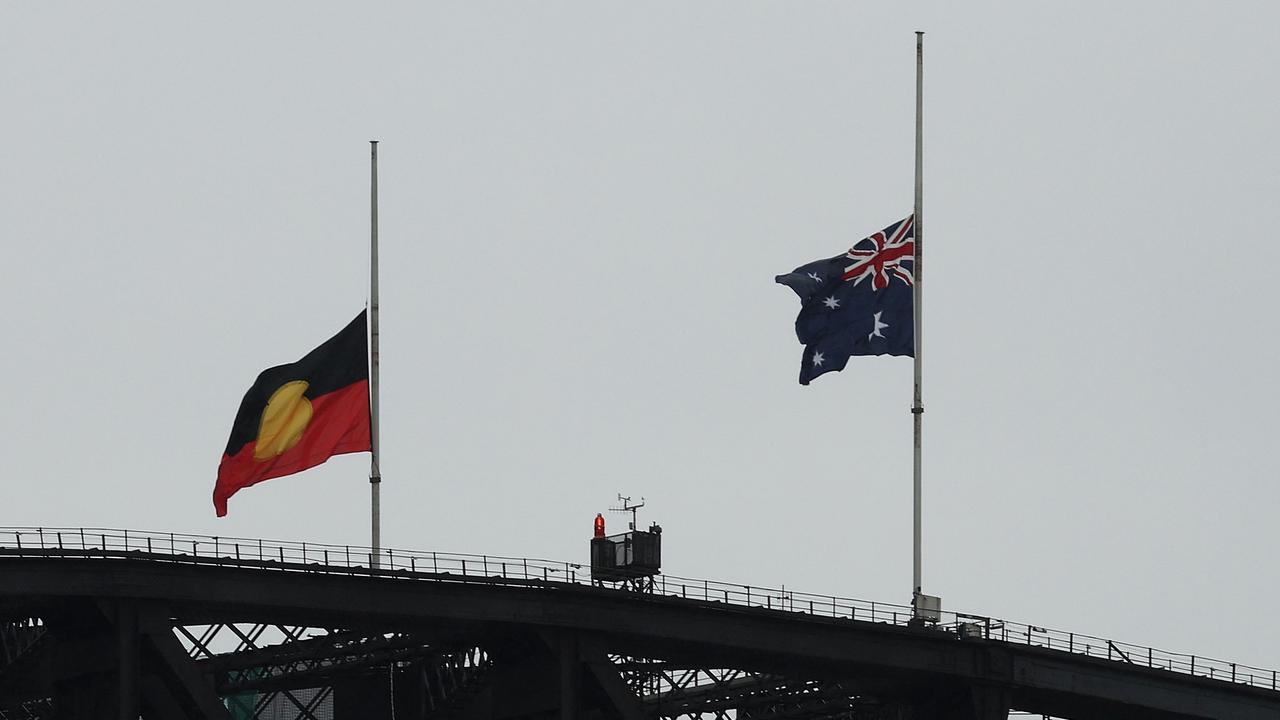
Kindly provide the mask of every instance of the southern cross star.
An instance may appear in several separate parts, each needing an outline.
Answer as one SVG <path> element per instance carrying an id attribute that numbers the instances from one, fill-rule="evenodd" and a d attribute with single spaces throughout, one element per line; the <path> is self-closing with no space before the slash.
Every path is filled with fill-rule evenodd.
<path id="1" fill-rule="evenodd" d="M 829 296 L 823 300 L 823 304 L 830 309 L 837 309 L 840 305 L 839 301 L 832 296 Z"/>
<path id="2" fill-rule="evenodd" d="M 823 365 L 824 359 L 823 354 L 819 352 L 814 353 L 812 360 L 814 367 Z"/>
<path id="3" fill-rule="evenodd" d="M 821 277 L 815 272 L 810 272 L 807 276 L 812 279 L 816 282 L 821 282 Z"/>
<path id="4" fill-rule="evenodd" d="M 878 312 L 874 314 L 873 331 L 868 336 L 869 341 L 874 337 L 884 338 L 880 331 L 881 329 L 889 327 L 888 324 L 881 322 L 881 318 L 882 312 Z"/>

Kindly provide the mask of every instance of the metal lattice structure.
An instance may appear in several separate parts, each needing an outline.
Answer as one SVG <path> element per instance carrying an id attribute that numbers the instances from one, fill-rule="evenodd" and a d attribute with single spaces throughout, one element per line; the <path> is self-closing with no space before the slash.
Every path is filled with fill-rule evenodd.
<path id="1" fill-rule="evenodd" d="M 1005 718 L 1011 709 L 1064 718 L 1280 717 L 1276 672 L 975 615 L 950 613 L 934 626 L 913 625 L 910 607 L 670 576 L 655 576 L 645 592 L 594 585 L 577 564 L 518 558 L 385 550 L 374 568 L 367 548 L 126 531 L 19 528 L 0 530 L 0 625 L 0 718 L 102 717 L 102 707 L 117 707 L 119 717 L 312 719 L 347 718 L 665 718 L 907 720 Z"/>

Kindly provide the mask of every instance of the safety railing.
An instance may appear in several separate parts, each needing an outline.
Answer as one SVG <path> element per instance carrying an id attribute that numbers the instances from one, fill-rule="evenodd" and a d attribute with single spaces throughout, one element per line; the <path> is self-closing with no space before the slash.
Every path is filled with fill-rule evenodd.
<path id="1" fill-rule="evenodd" d="M 382 549 L 375 567 L 370 548 L 358 546 L 96 528 L 0 527 L 0 555 L 109 558 L 144 557 L 161 561 L 266 568 L 280 571 L 337 574 L 364 574 L 412 580 L 517 584 L 539 587 L 592 584 L 589 567 L 579 563 L 502 556 Z M 952 634 L 959 641 L 994 641 L 1031 646 L 1271 690 L 1280 690 L 1280 672 L 1271 670 L 966 613 L 943 612 L 938 622 L 924 627 Z M 709 580 L 660 575 L 654 578 L 654 594 L 706 603 L 902 626 L 911 626 L 912 609 L 908 606 Z"/>

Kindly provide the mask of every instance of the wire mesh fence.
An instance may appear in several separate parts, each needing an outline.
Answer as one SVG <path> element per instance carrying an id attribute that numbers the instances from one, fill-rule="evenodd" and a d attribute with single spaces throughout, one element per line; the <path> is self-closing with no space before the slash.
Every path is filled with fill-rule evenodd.
<path id="1" fill-rule="evenodd" d="M 375 560 L 371 548 L 358 546 L 97 528 L 0 527 L 0 555 L 83 558 L 143 558 L 166 562 L 263 568 L 284 572 L 369 575 L 415 581 L 503 584 L 550 588 L 566 585 L 591 586 L 591 568 L 578 563 L 540 559 L 393 549 L 382 549 Z M 944 612 L 930 630 L 950 633 L 959 641 L 1001 642 L 1030 646 L 1272 690 L 1280 689 L 1277 671 L 966 613 Z M 901 626 L 913 626 L 910 606 L 709 580 L 660 575 L 653 579 L 654 594 L 701 603 Z"/>

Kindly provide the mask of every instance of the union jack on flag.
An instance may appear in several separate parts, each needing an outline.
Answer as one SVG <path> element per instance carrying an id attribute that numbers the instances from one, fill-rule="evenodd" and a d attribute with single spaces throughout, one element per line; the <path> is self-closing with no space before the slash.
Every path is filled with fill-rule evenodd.
<path id="1" fill-rule="evenodd" d="M 860 355 L 914 356 L 914 318 L 915 250 L 914 217 L 908 217 L 860 241 L 844 254 L 806 264 L 776 278 L 777 282 L 788 286 L 799 296 L 802 306 L 795 323 L 797 338 L 805 347 L 801 362 L 800 383 L 807 384 L 818 375 L 843 369 L 851 356 Z"/>
<path id="2" fill-rule="evenodd" d="M 914 282 L 912 268 L 902 266 L 904 261 L 910 261 L 914 265 L 914 247 L 913 217 L 909 217 L 883 230 L 875 233 L 861 241 L 848 251 L 846 257 L 854 261 L 844 269 L 843 280 L 852 280 L 855 284 L 872 277 L 875 289 L 882 290 L 888 286 L 890 274 L 911 286 Z"/>

